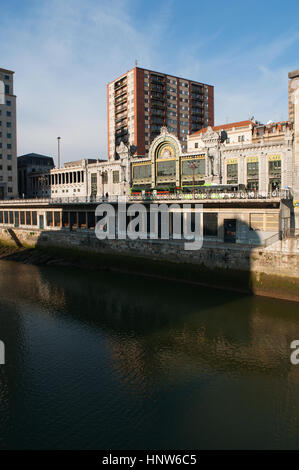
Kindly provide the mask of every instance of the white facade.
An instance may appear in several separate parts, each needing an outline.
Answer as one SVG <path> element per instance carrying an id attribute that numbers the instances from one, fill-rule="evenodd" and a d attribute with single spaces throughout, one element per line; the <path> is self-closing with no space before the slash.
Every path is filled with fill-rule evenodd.
<path id="1" fill-rule="evenodd" d="M 38 174 L 31 177 L 32 181 L 32 186 L 35 190 L 35 197 L 60 198 L 76 198 L 99 197 L 108 197 L 121 195 L 125 195 L 129 193 L 129 159 L 127 154 L 126 157 L 120 160 L 111 162 L 98 160 L 82 160 L 65 163 L 63 168 L 57 169 L 53 169 L 46 173 Z"/>
<path id="2" fill-rule="evenodd" d="M 0 199 L 9 199 L 17 197 L 18 192 L 17 183 L 17 152 L 16 129 L 16 96 L 14 95 L 13 82 L 13 71 L 0 68 Z"/>

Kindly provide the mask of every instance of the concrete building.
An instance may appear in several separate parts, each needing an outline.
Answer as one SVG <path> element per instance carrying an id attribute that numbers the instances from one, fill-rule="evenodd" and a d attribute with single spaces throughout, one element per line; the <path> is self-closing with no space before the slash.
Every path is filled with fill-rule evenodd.
<path id="1" fill-rule="evenodd" d="M 288 76 L 289 80 L 288 85 L 288 97 L 289 117 L 289 121 L 293 122 L 294 120 L 294 92 L 298 87 L 299 89 L 299 69 L 289 72 Z"/>
<path id="2" fill-rule="evenodd" d="M 299 69 L 289 73 L 289 103 L 290 117 L 294 122 L 294 167 L 293 171 L 294 189 L 294 202 L 296 218 L 296 226 L 299 227 Z"/>
<path id="3" fill-rule="evenodd" d="M 118 158 L 118 146 L 122 142 L 128 146 L 131 155 L 138 156 L 147 156 L 152 141 L 159 135 L 161 127 L 166 126 L 170 132 L 174 133 L 181 142 L 182 148 L 186 151 L 187 141 L 187 135 L 201 128 L 214 124 L 214 87 L 198 82 L 141 68 L 135 67 L 107 85 L 108 125 L 108 159 L 112 160 Z"/>
<path id="4" fill-rule="evenodd" d="M 17 197 L 18 192 L 17 187 L 17 152 L 16 129 L 16 96 L 14 95 L 13 80 L 13 71 L 0 68 L 0 199 L 4 199 Z"/>
<path id="5" fill-rule="evenodd" d="M 125 145 L 120 160 L 114 161 L 91 159 L 86 159 L 65 163 L 63 168 L 56 168 L 37 174 L 32 172 L 29 177 L 30 181 L 29 185 L 33 188 L 34 197 L 38 197 L 55 199 L 60 198 L 74 198 L 84 200 L 88 198 L 94 198 L 111 197 L 129 194 L 130 182 L 130 173 L 129 158 L 127 149 Z"/>
<path id="6" fill-rule="evenodd" d="M 41 173 L 47 172 L 55 167 L 53 158 L 51 157 L 38 154 L 34 153 L 24 155 L 17 157 L 18 177 L 18 189 L 19 197 L 24 198 L 31 198 L 37 196 L 37 192 L 35 187 L 32 187 L 32 181 L 34 181 L 31 177 Z M 41 186 L 43 182 L 41 179 Z"/>

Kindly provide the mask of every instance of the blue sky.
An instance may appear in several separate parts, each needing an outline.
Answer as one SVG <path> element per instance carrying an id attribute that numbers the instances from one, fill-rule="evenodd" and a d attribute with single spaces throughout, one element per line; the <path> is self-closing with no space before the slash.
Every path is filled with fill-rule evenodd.
<path id="1" fill-rule="evenodd" d="M 287 72 L 299 67 L 299 0 L 246 2 L 242 1 L 160 0 L 37 0 L 11 0 L 1 5 L 0 28 L 0 67 L 15 70 L 15 92 L 18 97 L 18 155 L 33 152 L 56 156 L 56 136 L 62 136 L 62 161 L 89 157 L 106 158 L 106 84 L 117 76 L 132 68 L 137 58 L 139 66 L 208 83 L 215 86 L 215 124 L 247 119 L 251 115 L 262 121 L 287 119 Z"/>

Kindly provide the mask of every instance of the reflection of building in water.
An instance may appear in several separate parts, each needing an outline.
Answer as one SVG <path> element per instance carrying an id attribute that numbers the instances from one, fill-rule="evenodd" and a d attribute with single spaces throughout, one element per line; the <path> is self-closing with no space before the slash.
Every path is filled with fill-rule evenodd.
<path id="1" fill-rule="evenodd" d="M 177 378 L 186 376 L 187 372 L 199 368 L 203 371 L 212 371 L 216 372 L 230 370 L 240 373 L 245 370 L 272 375 L 282 374 L 294 381 L 290 359 L 290 342 L 298 326 L 296 304 L 288 304 L 290 309 L 282 315 L 284 303 L 274 300 L 250 297 L 227 292 L 217 292 L 207 289 L 198 302 L 198 287 L 178 284 L 180 295 L 173 296 L 173 284 L 164 281 L 132 279 L 114 274 L 87 274 L 83 279 L 75 273 L 70 273 L 66 278 L 64 274 L 44 270 L 38 273 L 38 268 L 25 266 L 15 282 L 19 292 L 24 292 L 24 301 L 44 302 L 46 297 L 47 305 L 77 321 L 89 324 L 103 332 L 108 341 L 116 374 L 120 380 L 128 381 L 143 388 L 148 381 L 154 380 L 156 376 L 174 377 L 173 370 Z M 35 292 L 27 287 L 37 282 L 38 288 Z M 58 303 L 59 295 L 63 300 L 63 304 Z M 36 282 L 32 282 L 31 269 Z M 24 276 L 27 269 L 28 275 Z"/>

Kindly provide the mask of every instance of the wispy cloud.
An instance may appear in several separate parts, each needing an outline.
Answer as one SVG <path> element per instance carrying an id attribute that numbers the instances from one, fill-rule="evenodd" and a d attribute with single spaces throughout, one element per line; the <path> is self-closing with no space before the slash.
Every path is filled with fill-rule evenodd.
<path id="1" fill-rule="evenodd" d="M 15 69 L 15 90 L 18 96 L 18 128 L 19 154 L 32 151 L 56 155 L 56 136 L 61 135 L 63 160 L 67 160 L 88 157 L 106 156 L 106 84 L 115 77 L 134 66 L 134 59 L 142 56 L 144 63 L 154 63 L 150 36 L 138 31 L 132 24 L 128 12 L 128 2 L 122 1 L 107 2 L 85 1 L 83 10 L 81 2 L 55 0 L 35 7 L 32 17 L 27 17 L 13 27 L 9 22 L 0 32 L 1 43 L 5 45 L 2 56 L 2 66 Z M 13 37 L 13 41 L 4 41 L 8 34 Z"/>
<path id="2" fill-rule="evenodd" d="M 56 156 L 56 136 L 62 136 L 62 155 L 64 161 L 86 157 L 106 157 L 106 84 L 117 76 L 133 67 L 136 58 L 142 66 L 214 84 L 216 119 L 217 123 L 247 118 L 250 113 L 260 120 L 287 118 L 287 72 L 299 65 L 282 60 L 292 48 L 298 47 L 299 33 L 296 29 L 262 41 L 248 35 L 241 35 L 238 42 L 225 42 L 229 34 L 228 26 L 222 21 L 210 28 L 203 30 L 199 27 L 189 29 L 178 22 L 180 1 L 174 0 L 155 0 L 141 10 L 139 0 L 70 0 L 32 0 L 21 3 L 22 11 L 12 10 L 0 18 L 1 61 L 0 66 L 15 69 L 15 90 L 18 97 L 18 130 L 19 154 L 33 151 Z"/>

